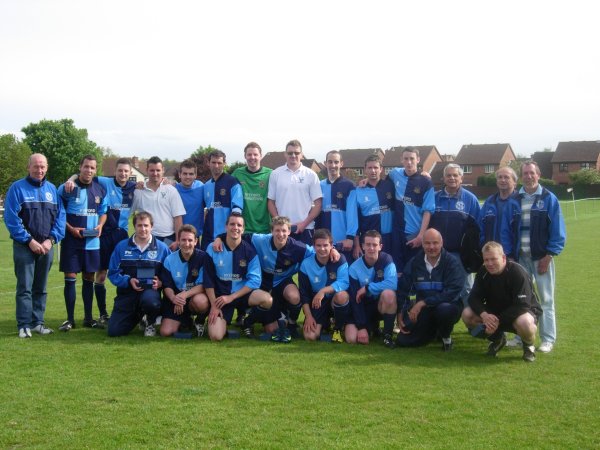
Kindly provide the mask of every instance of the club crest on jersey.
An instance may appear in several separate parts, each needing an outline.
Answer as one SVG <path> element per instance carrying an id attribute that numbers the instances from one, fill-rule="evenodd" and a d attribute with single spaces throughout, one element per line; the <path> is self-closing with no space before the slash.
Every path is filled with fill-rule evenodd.
<path id="1" fill-rule="evenodd" d="M 384 275 L 384 274 L 383 270 L 379 269 L 376 274 L 378 278 L 383 279 Z"/>
<path id="2" fill-rule="evenodd" d="M 166 198 L 167 193 L 165 192 L 161 192 L 161 195 L 163 199 Z"/>
<path id="3" fill-rule="evenodd" d="M 95 202 L 96 204 L 100 204 L 101 200 L 99 196 L 95 196 Z"/>
<path id="4" fill-rule="evenodd" d="M 538 200 L 536 203 L 537 208 L 539 209 L 543 209 L 544 207 L 544 201 L 542 200 Z"/>
<path id="5" fill-rule="evenodd" d="M 239 267 L 246 267 L 247 265 L 247 261 L 243 259 L 242 258 L 239 262 Z"/>
<path id="6" fill-rule="evenodd" d="M 465 206 L 464 202 L 460 201 L 457 201 L 456 204 L 456 210 L 463 211 L 465 208 Z"/>
<path id="7" fill-rule="evenodd" d="M 314 282 L 317 283 L 321 280 L 320 279 L 318 276 L 315 276 L 313 279 Z"/>
<path id="8" fill-rule="evenodd" d="M 158 252 L 155 250 L 150 250 L 152 251 L 148 251 L 148 258 L 151 259 L 156 259 L 158 255 Z"/>
<path id="9" fill-rule="evenodd" d="M 265 182 L 263 181 L 259 181 L 259 183 L 258 183 L 260 188 L 262 189 L 265 188 Z"/>
<path id="10" fill-rule="evenodd" d="M 337 273 L 335 272 L 330 272 L 329 275 L 329 279 L 332 280 L 336 280 L 337 276 Z"/>
<path id="11" fill-rule="evenodd" d="M 298 178 L 299 182 L 299 183 L 303 183 L 304 179 L 304 177 L 300 177 Z"/>
<path id="12" fill-rule="evenodd" d="M 416 194 L 420 194 L 421 192 L 420 186 L 419 188 L 418 186 L 414 188 L 413 191 Z"/>
<path id="13" fill-rule="evenodd" d="M 336 197 L 336 198 L 341 199 L 343 198 L 343 194 L 342 192 L 337 192 Z"/>
<path id="14" fill-rule="evenodd" d="M 225 188 L 221 188 L 219 191 L 219 193 L 221 196 L 225 196 L 226 193 L 226 189 Z"/>
<path id="15" fill-rule="evenodd" d="M 386 192 L 386 194 L 385 195 L 387 199 L 392 199 L 392 193 L 390 192 Z"/>
<path id="16" fill-rule="evenodd" d="M 193 277 L 197 277 L 198 275 L 198 271 L 197 269 L 193 269 L 191 273 Z"/>
<path id="17" fill-rule="evenodd" d="M 291 261 L 286 259 L 283 264 L 286 266 L 290 266 L 292 263 Z"/>
<path id="18" fill-rule="evenodd" d="M 46 192 L 45 195 L 46 200 L 51 202 L 52 200 L 53 202 L 53 197 L 51 192 Z"/>

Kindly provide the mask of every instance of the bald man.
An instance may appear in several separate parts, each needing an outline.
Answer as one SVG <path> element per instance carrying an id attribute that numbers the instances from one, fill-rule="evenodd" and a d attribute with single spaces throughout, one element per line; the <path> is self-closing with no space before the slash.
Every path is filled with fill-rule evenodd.
<path id="1" fill-rule="evenodd" d="M 459 260 L 443 248 L 443 240 L 441 234 L 433 228 L 428 228 L 423 235 L 422 248 L 406 265 L 398 289 L 398 307 L 399 315 L 398 320 L 400 331 L 397 338 L 398 346 L 418 346 L 425 345 L 438 336 L 442 339 L 442 351 L 450 351 L 453 346 L 451 335 L 455 323 L 460 319 L 463 307 L 463 303 L 460 296 L 464 285 L 466 276 Z"/>

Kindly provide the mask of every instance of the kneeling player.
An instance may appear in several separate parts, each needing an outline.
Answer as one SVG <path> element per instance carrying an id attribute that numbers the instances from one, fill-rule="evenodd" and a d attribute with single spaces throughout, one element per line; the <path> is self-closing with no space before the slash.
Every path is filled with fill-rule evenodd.
<path id="1" fill-rule="evenodd" d="M 299 277 L 300 294 L 302 302 L 302 307 L 305 317 L 303 332 L 304 330 L 304 339 L 313 341 L 319 339 L 323 327 L 329 324 L 332 312 L 335 316 L 335 320 L 337 329 L 343 329 L 350 317 L 349 297 L 347 291 L 349 286 L 348 271 L 348 265 L 343 254 L 337 262 L 331 262 L 330 254 L 333 247 L 331 231 L 324 229 L 317 229 L 314 234 L 314 246 L 316 254 L 303 260 L 300 268 Z"/>
<path id="2" fill-rule="evenodd" d="M 209 302 L 203 288 L 203 268 L 205 253 L 196 247 L 198 239 L 195 227 L 189 224 L 181 226 L 178 233 L 179 250 L 166 258 L 161 276 L 164 288 L 162 311 L 163 317 L 160 332 L 161 336 L 170 336 L 178 331 L 182 323 L 191 325 L 191 314 L 197 314 L 195 325 L 198 337 L 202 337 L 204 333 L 204 325 L 209 308 Z"/>
<path id="3" fill-rule="evenodd" d="M 256 251 L 252 245 L 242 240 L 242 236 L 244 229 L 244 219 L 240 213 L 232 213 L 228 218 L 226 224 L 226 236 L 222 252 L 216 252 L 213 248 L 213 244 L 208 245 L 204 266 L 205 270 L 204 285 L 211 306 L 208 321 L 209 338 L 214 341 L 221 341 L 227 333 L 227 326 L 231 321 L 235 309 L 239 307 L 246 309 L 249 307 L 258 306 L 266 310 L 271 309 L 272 299 L 268 293 L 259 289 L 261 282 L 261 270 Z"/>
<path id="4" fill-rule="evenodd" d="M 148 320 L 144 332 L 146 337 L 155 336 L 156 332 L 153 324 L 160 312 L 161 303 L 160 298 L 160 290 L 162 283 L 158 276 L 161 271 L 163 261 L 171 253 L 166 245 L 152 236 L 153 217 L 145 211 L 134 215 L 133 222 L 135 233 L 132 237 L 117 244 L 110 260 L 108 276 L 117 289 L 114 306 L 108 325 L 108 336 L 120 336 L 129 334 L 145 314 Z"/>
<path id="5" fill-rule="evenodd" d="M 392 335 L 397 307 L 396 300 L 397 278 L 396 267 L 390 255 L 381 251 L 382 247 L 380 233 L 374 230 L 369 230 L 364 235 L 362 247 L 364 255 L 353 263 L 349 268 L 350 290 L 350 302 L 355 323 L 346 325 L 345 330 L 345 340 L 349 343 L 369 344 L 369 331 L 374 332 L 378 331 L 380 317 L 383 316 L 384 326 L 384 345 L 389 348 L 395 347 Z"/>

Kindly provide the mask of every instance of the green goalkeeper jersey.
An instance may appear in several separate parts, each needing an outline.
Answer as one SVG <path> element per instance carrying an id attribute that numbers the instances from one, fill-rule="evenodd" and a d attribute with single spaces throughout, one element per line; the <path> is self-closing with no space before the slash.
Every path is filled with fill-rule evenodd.
<path id="1" fill-rule="evenodd" d="M 234 171 L 232 175 L 239 181 L 242 186 L 244 201 L 243 215 L 245 222 L 245 231 L 251 233 L 260 233 L 262 234 L 270 232 L 270 216 L 267 207 L 267 196 L 269 179 L 272 169 L 266 167 L 262 167 L 256 172 L 250 172 L 247 167 L 240 167 Z"/>

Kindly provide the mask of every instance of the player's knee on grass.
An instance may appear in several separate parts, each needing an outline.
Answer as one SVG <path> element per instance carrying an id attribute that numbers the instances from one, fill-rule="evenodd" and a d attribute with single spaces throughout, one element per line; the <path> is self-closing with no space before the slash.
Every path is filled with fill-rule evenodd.
<path id="1" fill-rule="evenodd" d="M 172 335 L 178 331 L 180 326 L 180 322 L 172 319 L 163 319 L 160 328 L 160 335 L 164 337 L 167 337 Z"/>

